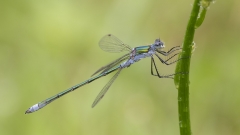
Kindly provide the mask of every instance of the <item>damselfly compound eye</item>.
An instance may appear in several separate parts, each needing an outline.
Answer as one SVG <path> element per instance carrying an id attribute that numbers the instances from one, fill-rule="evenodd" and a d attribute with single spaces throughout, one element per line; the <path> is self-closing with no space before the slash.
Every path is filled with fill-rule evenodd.
<path id="1" fill-rule="evenodd" d="M 157 48 L 163 48 L 164 47 L 164 43 L 159 39 L 161 38 L 159 38 L 155 40 L 155 43 L 154 43 Z"/>

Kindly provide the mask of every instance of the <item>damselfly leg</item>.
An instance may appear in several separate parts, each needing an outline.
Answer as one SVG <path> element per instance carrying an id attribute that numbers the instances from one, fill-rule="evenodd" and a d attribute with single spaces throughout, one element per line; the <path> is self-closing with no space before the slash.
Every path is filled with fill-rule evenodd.
<path id="1" fill-rule="evenodd" d="M 183 74 L 181 73 L 177 73 L 166 75 L 160 75 L 158 71 L 158 69 L 154 60 L 153 55 L 151 58 L 151 74 L 154 76 L 158 76 L 160 78 L 172 78 L 173 80 L 173 76 L 177 74 Z M 176 53 L 165 60 L 162 59 L 164 58 L 161 58 L 156 52 L 155 54 L 160 61 L 164 64 L 166 65 L 170 65 L 173 64 L 182 59 L 186 59 L 184 58 L 180 58 L 169 63 L 168 61 L 170 60 L 179 54 L 181 52 L 178 52 Z M 179 50 L 183 49 L 179 46 L 176 46 L 172 48 L 169 51 L 165 52 L 166 51 L 157 50 L 155 51 L 163 55 L 164 56 L 168 56 L 174 52 L 178 50 Z M 154 74 L 153 69 L 154 68 L 155 68 L 156 74 Z"/>

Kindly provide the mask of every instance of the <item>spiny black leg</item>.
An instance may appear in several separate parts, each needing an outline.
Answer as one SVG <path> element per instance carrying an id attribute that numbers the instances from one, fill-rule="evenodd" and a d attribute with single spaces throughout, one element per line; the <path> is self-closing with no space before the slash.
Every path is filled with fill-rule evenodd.
<path id="1" fill-rule="evenodd" d="M 176 46 L 172 48 L 168 51 L 167 52 L 163 51 L 156 50 L 157 52 L 165 56 L 167 56 L 175 51 L 182 49 L 182 48 L 179 47 L 181 46 Z M 178 48 L 175 50 L 173 49 Z"/>
<path id="2" fill-rule="evenodd" d="M 152 69 L 153 67 L 152 65 L 153 61 L 152 63 L 153 59 L 152 61 L 153 58 L 151 56 L 151 75 L 154 75 Z"/>
<path id="3" fill-rule="evenodd" d="M 170 63 L 167 63 L 167 61 L 168 61 L 177 55 L 179 55 L 177 54 L 179 53 L 175 54 L 166 60 L 164 61 L 159 55 L 155 53 L 155 54 L 158 58 L 163 64 L 170 65 L 182 59 L 186 59 L 184 58 L 180 58 Z"/>
<path id="4" fill-rule="evenodd" d="M 174 51 L 182 49 L 180 46 L 177 46 L 173 47 L 166 53 L 170 53 L 173 49 L 178 48 L 172 52 L 174 52 Z"/>
<path id="5" fill-rule="evenodd" d="M 159 74 L 158 70 L 153 57 L 151 57 L 151 74 L 154 76 L 158 76 L 160 78 L 172 78 L 172 79 L 174 78 L 170 76 L 176 75 L 174 74 L 162 76 Z M 154 74 L 152 70 L 153 69 L 152 65 L 153 63 L 157 74 Z"/>
<path id="6" fill-rule="evenodd" d="M 173 76 L 177 74 L 185 74 L 187 73 L 180 72 L 168 75 L 161 76 L 158 71 L 158 70 L 153 57 L 151 57 L 151 74 L 154 76 L 158 76 L 160 78 L 169 78 L 173 79 L 172 75 Z M 153 63 L 157 74 L 154 74 L 152 70 L 153 69 L 152 64 Z"/>
<path id="7" fill-rule="evenodd" d="M 157 69 L 156 70 L 156 65 L 153 57 L 151 57 L 151 74 L 155 76 L 160 76 Z M 157 74 L 154 74 L 153 71 L 153 65 L 152 67 L 153 63 Z"/>
<path id="8" fill-rule="evenodd" d="M 177 53 L 173 55 L 172 56 L 167 58 L 165 61 L 166 63 L 168 61 L 179 54 L 180 53 Z M 173 63 L 174 63 L 176 62 L 167 63 L 169 64 L 169 65 Z"/>

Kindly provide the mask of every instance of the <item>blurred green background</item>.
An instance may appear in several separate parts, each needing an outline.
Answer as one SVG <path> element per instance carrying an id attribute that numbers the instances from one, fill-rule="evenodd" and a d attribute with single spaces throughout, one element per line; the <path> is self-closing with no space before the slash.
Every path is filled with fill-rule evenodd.
<path id="1" fill-rule="evenodd" d="M 7 1 L 1 0 L 0 5 L 0 115 L 0 135 L 125 135 L 175 135 L 179 134 L 177 91 L 172 79 L 160 79 L 150 75 L 150 59 L 143 60 L 124 70 L 103 99 L 93 110 L 91 106 L 92 102 L 102 88 L 108 81 L 112 75 L 107 76 L 81 88 L 49 105 L 44 109 L 29 115 L 23 114 L 29 107 L 49 97 L 89 78 L 92 73 L 102 66 L 124 54 L 113 54 L 102 51 L 98 46 L 98 42 L 104 35 L 111 33 L 133 47 L 152 43 L 159 36 L 165 43 L 168 49 L 174 46 L 182 44 L 186 27 L 192 7 L 193 0 L 180 1 L 152 0 L 65 0 L 31 1 L 32 0 Z M 240 134 L 240 69 L 240 44 L 240 16 L 240 2 L 237 0 L 219 1 L 210 6 L 203 25 L 196 30 L 195 39 L 196 47 L 191 61 L 190 86 L 191 125 L 193 134 L 198 135 L 235 135 Z M 174 72 L 174 67 L 162 71 L 163 66 L 159 63 L 159 68 L 164 74 Z"/>

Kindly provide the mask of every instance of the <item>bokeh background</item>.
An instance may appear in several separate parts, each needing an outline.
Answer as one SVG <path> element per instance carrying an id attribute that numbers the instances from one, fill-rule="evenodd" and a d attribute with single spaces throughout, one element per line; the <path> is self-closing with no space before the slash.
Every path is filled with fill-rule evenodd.
<path id="1" fill-rule="evenodd" d="M 141 135 L 174 135 L 179 134 L 177 91 L 172 79 L 160 79 L 150 75 L 150 59 L 143 60 L 124 70 L 103 99 L 95 108 L 91 108 L 92 102 L 102 88 L 108 81 L 112 75 L 107 76 L 81 88 L 74 92 L 56 101 L 39 111 L 29 115 L 23 114 L 29 107 L 53 95 L 87 79 L 100 67 L 123 55 L 104 52 L 98 46 L 98 42 L 104 35 L 111 33 L 133 47 L 152 43 L 159 36 L 165 43 L 168 49 L 174 46 L 182 44 L 186 27 L 192 7 L 193 0 L 178 1 L 154 0 L 59 0 L 38 1 L 24 0 L 14 1 L 10 0 L 6 1 L 1 0 L 0 5 L 0 135 L 7 135 Z M 210 6 L 204 22 L 201 27 L 196 30 L 195 39 L 196 47 L 191 61 L 190 84 L 191 125 L 193 134 L 198 135 L 235 135 L 240 134 L 240 61 L 240 16 L 240 2 L 236 0 L 221 1 L 219 0 Z M 174 66 L 165 70 L 163 65 L 159 63 L 159 70 L 164 74 L 174 72 Z"/>

